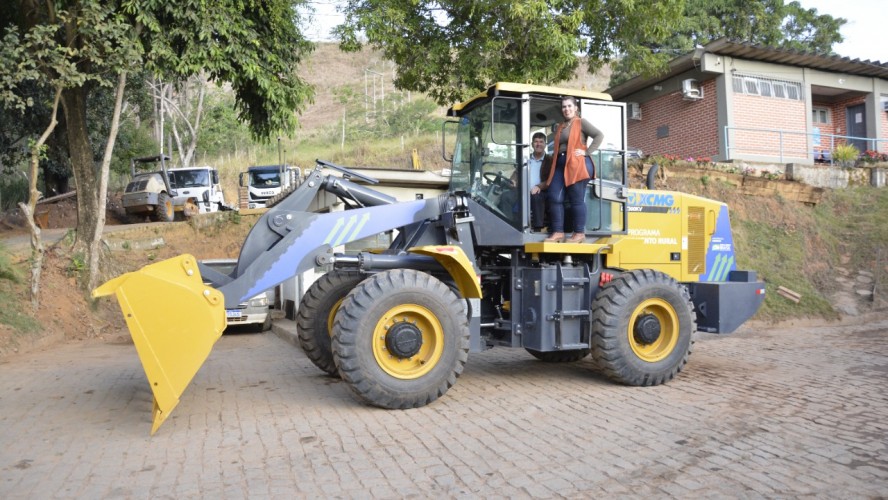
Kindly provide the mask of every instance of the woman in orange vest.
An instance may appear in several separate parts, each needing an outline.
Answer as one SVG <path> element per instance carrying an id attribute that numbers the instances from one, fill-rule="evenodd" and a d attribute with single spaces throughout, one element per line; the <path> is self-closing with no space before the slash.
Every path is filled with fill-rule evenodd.
<path id="1" fill-rule="evenodd" d="M 603 134 L 588 121 L 579 117 L 577 99 L 571 96 L 562 97 L 562 111 L 565 121 L 558 126 L 554 135 L 554 145 L 553 152 L 556 156 L 555 168 L 551 169 L 546 183 L 548 187 L 549 217 L 551 234 L 544 240 L 548 242 L 556 242 L 581 243 L 585 241 L 586 209 L 584 199 L 587 182 L 594 177 L 594 165 L 590 156 L 599 147 L 603 140 Z M 569 203 L 573 234 L 565 239 L 564 229 L 565 215 L 564 203 L 566 198 Z M 587 146 L 590 137 L 593 141 Z"/>

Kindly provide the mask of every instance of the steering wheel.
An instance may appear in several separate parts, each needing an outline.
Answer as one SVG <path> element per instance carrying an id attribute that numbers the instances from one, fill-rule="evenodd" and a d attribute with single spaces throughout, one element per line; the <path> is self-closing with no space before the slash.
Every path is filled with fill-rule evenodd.
<path id="1" fill-rule="evenodd" d="M 484 172 L 483 177 L 489 184 L 494 186 L 498 186 L 505 189 L 510 189 L 514 187 L 511 181 L 504 176 L 502 172 Z"/>

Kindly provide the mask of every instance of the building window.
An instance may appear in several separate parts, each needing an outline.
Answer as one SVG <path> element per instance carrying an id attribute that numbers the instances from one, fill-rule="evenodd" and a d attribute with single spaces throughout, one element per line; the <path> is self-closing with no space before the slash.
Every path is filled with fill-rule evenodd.
<path id="1" fill-rule="evenodd" d="M 732 79 L 732 87 L 734 92 L 742 94 L 793 100 L 801 100 L 801 84 L 796 82 L 782 81 L 762 77 L 735 74 Z"/>
<path id="2" fill-rule="evenodd" d="M 826 125 L 830 124 L 830 113 L 828 108 L 822 107 L 813 107 L 812 110 L 812 123 L 816 125 Z"/>

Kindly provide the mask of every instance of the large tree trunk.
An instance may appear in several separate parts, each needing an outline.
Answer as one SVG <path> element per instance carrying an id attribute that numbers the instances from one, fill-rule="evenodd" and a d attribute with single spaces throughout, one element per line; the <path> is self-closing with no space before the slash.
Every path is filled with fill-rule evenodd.
<path id="1" fill-rule="evenodd" d="M 93 262 L 89 250 L 90 243 L 102 234 L 99 224 L 100 205 L 104 206 L 105 193 L 100 192 L 100 167 L 95 161 L 87 127 L 86 104 L 87 89 L 81 87 L 63 90 L 62 102 L 67 124 L 68 145 L 77 196 L 77 223 L 74 246 L 75 251 L 83 251 L 87 256 L 86 262 Z"/>

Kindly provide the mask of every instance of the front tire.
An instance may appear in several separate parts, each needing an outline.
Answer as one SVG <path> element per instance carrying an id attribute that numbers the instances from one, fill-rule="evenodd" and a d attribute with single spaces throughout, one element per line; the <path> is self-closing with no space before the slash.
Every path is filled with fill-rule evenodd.
<path id="1" fill-rule="evenodd" d="M 646 269 L 621 274 L 603 287 L 593 302 L 592 353 L 597 365 L 604 374 L 614 381 L 633 386 L 649 386 L 662 384 L 674 378 L 684 367 L 692 350 L 696 319 L 687 289 L 672 278 L 660 272 Z"/>
<path id="2" fill-rule="evenodd" d="M 156 220 L 160 222 L 172 222 L 175 217 L 175 213 L 171 197 L 166 192 L 161 192 L 158 196 L 158 203 L 155 209 L 154 215 Z"/>
<path id="3" fill-rule="evenodd" d="M 420 407 L 430 403 L 446 393 L 462 372 L 467 359 L 469 347 L 469 328 L 462 302 L 444 283 L 428 274 L 413 270 L 398 269 L 378 273 L 360 283 L 345 299 L 337 312 L 333 329 L 333 354 L 341 376 L 360 401 L 383 408 L 398 409 Z"/>
<path id="4" fill-rule="evenodd" d="M 300 304 L 297 317 L 297 334 L 300 345 L 308 358 L 320 369 L 330 375 L 335 376 L 339 375 L 336 365 L 333 358 L 331 336 L 334 318 L 345 296 L 367 276 L 358 272 L 350 271 L 332 270 L 321 277 L 311 286 L 304 296 Z"/>
<path id="5" fill-rule="evenodd" d="M 258 332 L 261 333 L 268 331 L 272 328 L 272 315 L 270 310 L 269 310 L 263 323 L 258 326 Z"/>

